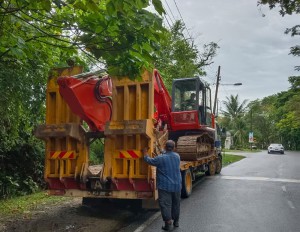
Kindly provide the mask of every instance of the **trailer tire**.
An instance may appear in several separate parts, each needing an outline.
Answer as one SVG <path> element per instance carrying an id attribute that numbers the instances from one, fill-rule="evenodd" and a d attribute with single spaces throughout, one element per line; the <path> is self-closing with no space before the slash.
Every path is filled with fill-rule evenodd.
<path id="1" fill-rule="evenodd" d="M 222 167 L 222 157 L 219 156 L 215 161 L 215 167 L 216 165 L 215 169 L 215 173 L 217 174 L 220 174 Z"/>
<path id="2" fill-rule="evenodd" d="M 214 161 L 212 161 L 208 163 L 208 170 L 204 173 L 208 176 L 211 176 L 215 174 L 216 172 L 216 166 Z"/>
<path id="3" fill-rule="evenodd" d="M 192 174 L 190 170 L 191 169 L 186 169 L 188 170 L 185 170 L 181 172 L 182 178 L 182 185 L 181 196 L 182 198 L 186 198 L 190 196 L 192 192 Z"/>

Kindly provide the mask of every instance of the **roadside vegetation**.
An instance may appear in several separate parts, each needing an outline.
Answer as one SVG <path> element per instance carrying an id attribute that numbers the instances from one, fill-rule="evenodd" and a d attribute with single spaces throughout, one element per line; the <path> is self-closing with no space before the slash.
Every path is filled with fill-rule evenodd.
<path id="1" fill-rule="evenodd" d="M 242 160 L 242 159 L 246 157 L 244 156 L 238 155 L 234 155 L 225 153 L 224 155 L 223 153 L 222 159 L 222 163 L 223 167 L 235 162 Z"/>
<path id="2" fill-rule="evenodd" d="M 293 77 L 288 78 L 291 85 L 290 89 L 264 98 L 249 102 L 247 105 L 245 100 L 241 102 L 238 95 L 235 96 L 231 95 L 223 102 L 225 107 L 218 119 L 218 122 L 221 128 L 222 134 L 222 143 L 225 148 L 225 139 L 230 138 L 232 142 L 229 150 L 250 150 L 249 137 L 249 132 L 253 132 L 254 136 L 253 141 L 256 148 L 261 148 L 266 149 L 272 143 L 282 143 L 286 150 L 300 150 L 300 145 L 298 141 L 300 141 L 300 77 Z M 252 149 L 254 152 L 256 149 Z"/>
<path id="3" fill-rule="evenodd" d="M 14 215 L 21 214 L 25 212 L 29 212 L 32 210 L 36 209 L 42 205 L 56 205 L 68 199 L 67 197 L 53 196 L 49 196 L 46 191 L 42 191 L 37 193 L 29 194 L 30 195 L 16 197 L 9 199 L 4 200 L 4 199 L 0 200 L 0 218 L 7 217 Z"/>

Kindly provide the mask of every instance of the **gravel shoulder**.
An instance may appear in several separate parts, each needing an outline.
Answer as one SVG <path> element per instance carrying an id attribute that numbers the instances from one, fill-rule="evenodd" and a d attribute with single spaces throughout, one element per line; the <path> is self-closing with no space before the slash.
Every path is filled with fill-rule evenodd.
<path id="1" fill-rule="evenodd" d="M 3 217 L 0 218 L 0 232 L 41 232 L 39 231 L 47 232 L 74 231 L 79 232 L 83 231 L 96 232 L 115 232 L 127 227 L 138 217 L 143 214 L 143 210 L 131 202 L 125 201 L 120 201 L 100 200 L 89 206 L 82 205 L 82 198 L 67 198 L 67 200 L 56 204 L 46 204 L 37 206 L 35 209 L 11 216 Z"/>

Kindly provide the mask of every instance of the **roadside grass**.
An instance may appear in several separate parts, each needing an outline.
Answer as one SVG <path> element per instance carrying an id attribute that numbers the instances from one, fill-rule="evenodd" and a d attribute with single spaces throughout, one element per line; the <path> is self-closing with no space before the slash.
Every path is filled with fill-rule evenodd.
<path id="1" fill-rule="evenodd" d="M 245 158 L 245 156 L 237 155 L 228 154 L 226 153 L 227 154 L 223 155 L 222 161 L 222 165 L 225 166 L 229 165 L 230 164 L 238 161 L 244 158 Z"/>
<path id="2" fill-rule="evenodd" d="M 228 152 L 249 152 L 256 153 L 261 151 L 261 149 L 252 149 L 252 150 L 249 148 L 246 148 L 242 149 L 230 149 L 232 150 L 228 149 L 224 149 L 223 151 Z"/>
<path id="3" fill-rule="evenodd" d="M 17 214 L 21 214 L 38 208 L 39 206 L 47 204 L 54 205 L 66 200 L 66 197 L 56 196 L 49 196 L 46 191 L 43 191 L 32 194 L 13 198 L 10 199 L 0 200 L 0 218 Z"/>

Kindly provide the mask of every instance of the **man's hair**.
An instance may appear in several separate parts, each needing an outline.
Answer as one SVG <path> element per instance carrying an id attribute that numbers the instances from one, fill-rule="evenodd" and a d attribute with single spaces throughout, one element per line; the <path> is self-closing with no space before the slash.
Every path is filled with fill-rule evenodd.
<path id="1" fill-rule="evenodd" d="M 175 142 L 172 140 L 168 140 L 166 143 L 165 148 L 166 146 L 166 151 L 173 151 L 173 150 L 175 147 Z"/>

